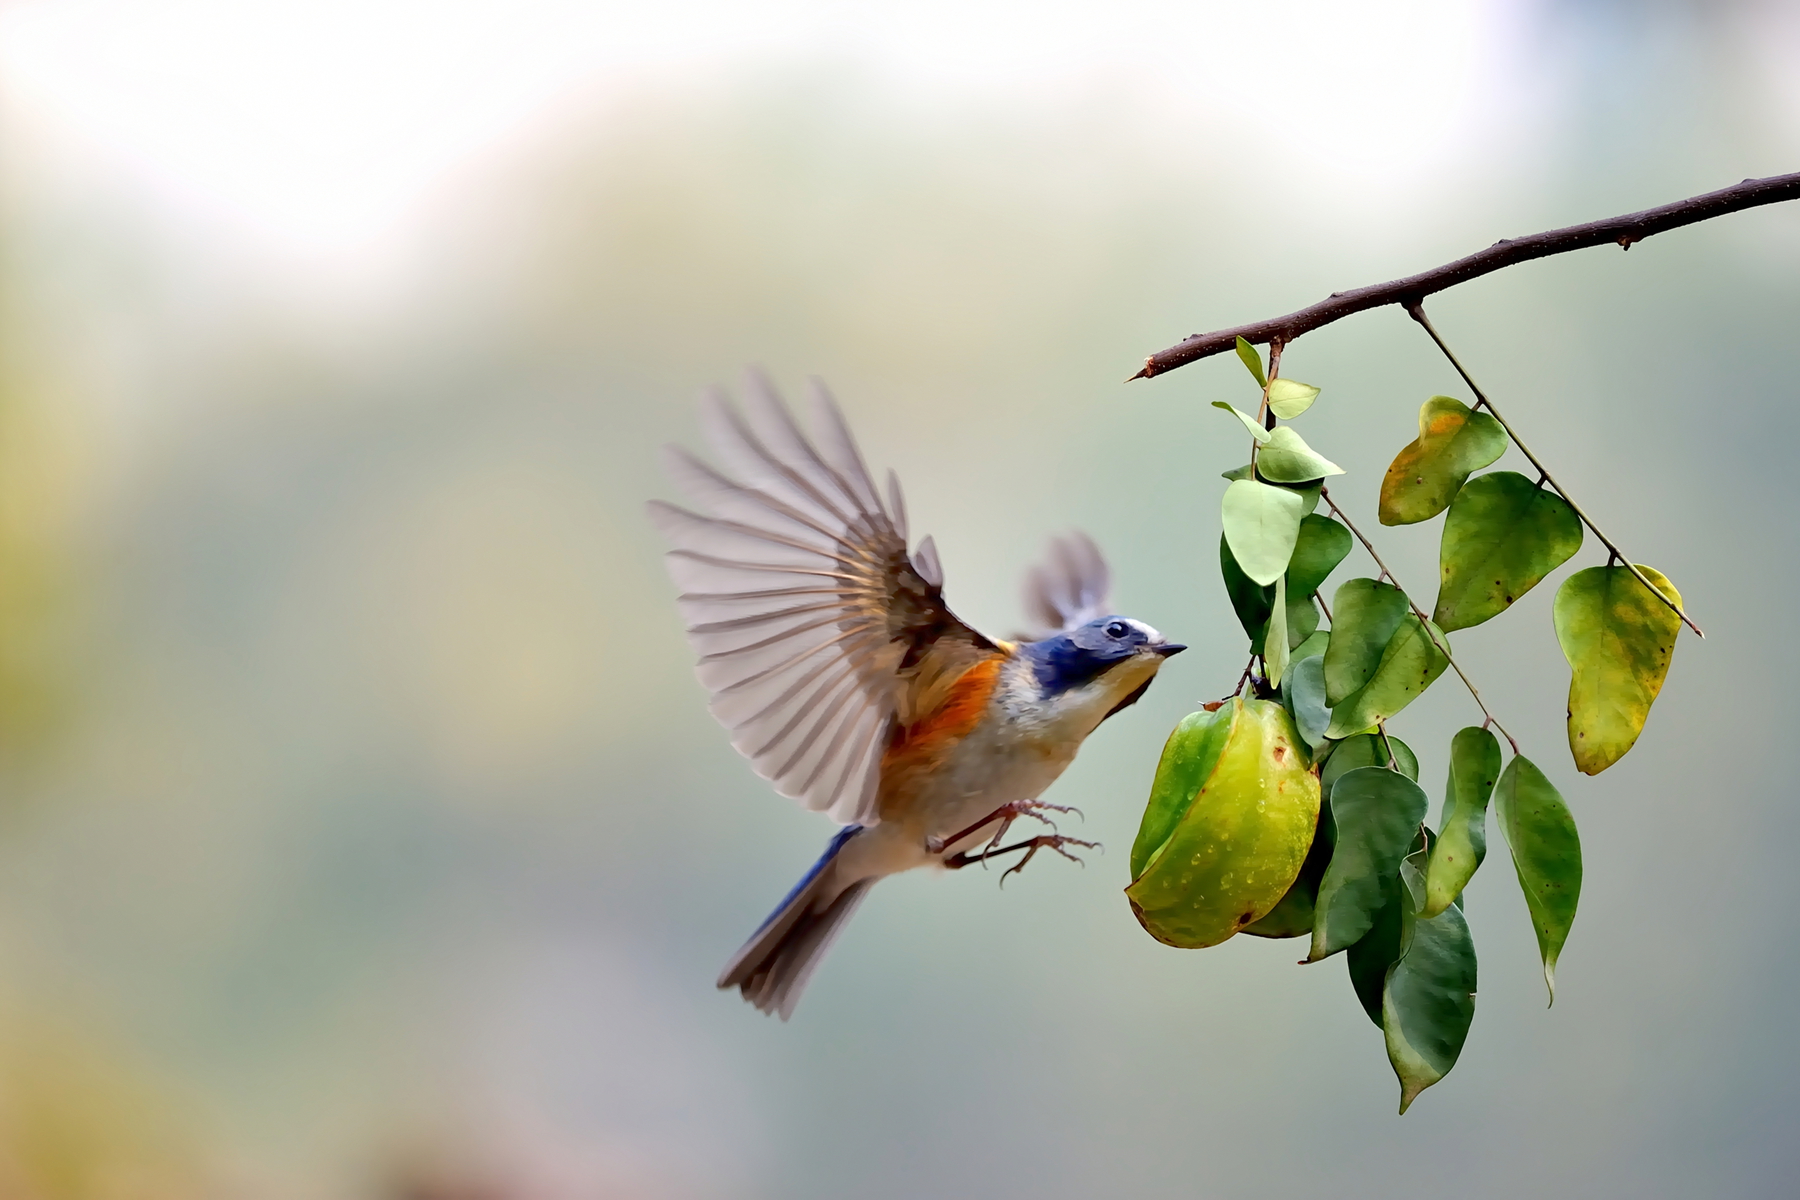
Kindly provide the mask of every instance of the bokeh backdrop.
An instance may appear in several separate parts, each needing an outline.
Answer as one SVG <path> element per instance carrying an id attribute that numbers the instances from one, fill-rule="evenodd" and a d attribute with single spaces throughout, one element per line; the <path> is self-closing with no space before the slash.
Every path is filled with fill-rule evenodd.
<path id="1" fill-rule="evenodd" d="M 1474 881 L 1468 906 L 1482 960 L 1479 1014 L 1459 1068 L 1401 1119 L 1385 1054 L 1336 961 L 1302 969 L 1294 942 L 1174 952 L 1142 934 L 1119 893 L 1159 745 L 1178 717 L 1233 686 L 1244 646 L 1216 573 L 1218 473 L 1242 460 L 1241 431 L 1206 402 L 1250 395 L 1229 358 L 1126 385 L 1142 356 L 1187 334 L 1276 313 L 1539 229 L 1635 209 L 1800 165 L 1800 12 L 1790 0 L 1500 0 L 1068 5 L 346 0 L 8 0 L 0 9 L 0 1193 L 9 1200 L 518 1200 L 987 1197 L 1790 1196 L 1797 1174 L 1800 800 L 1793 785 L 1794 448 L 1800 429 L 1800 208 L 1787 206 L 1505 271 L 1433 302 L 1438 327 L 1604 528 L 1678 583 L 1708 639 L 1684 638 L 1642 744 L 1602 778 L 1576 776 L 1560 728 L 1568 674 L 1549 628 L 1554 579 L 1456 646 L 1493 705 L 1570 800 L 1585 837 L 1587 884 L 1551 1012 L 1504 852 Z M 1107 547 L 1122 608 L 1193 644 L 1138 706 L 1104 727 L 1049 799 L 1080 805 L 1105 855 L 1039 862 L 1000 891 L 992 874 L 902 877 L 876 891 L 785 1026 L 712 989 L 716 969 L 813 857 L 829 831 L 755 780 L 706 714 L 642 503 L 668 493 L 655 448 L 696 438 L 695 397 L 757 364 L 791 389 L 818 373 L 837 390 L 872 462 L 901 472 L 918 530 L 936 535 L 958 612 L 996 634 L 1018 625 L 1017 580 L 1051 532 L 1081 526 Z M 1460 384 L 1401 312 L 1386 309 L 1304 337 L 1283 366 L 1324 389 L 1306 437 L 1350 471 L 1338 491 L 1372 527 L 1374 487 L 1427 397 Z M 1475 713 L 1449 680 L 1398 720 L 1437 804 L 1450 734 Z M 1437 524 L 1381 534 L 1399 577 L 1430 596 Z"/>

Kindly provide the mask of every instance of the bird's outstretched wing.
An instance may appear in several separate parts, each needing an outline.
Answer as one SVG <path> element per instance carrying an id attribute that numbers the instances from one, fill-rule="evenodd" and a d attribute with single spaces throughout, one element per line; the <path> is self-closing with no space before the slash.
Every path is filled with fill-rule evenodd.
<path id="1" fill-rule="evenodd" d="M 834 401 L 820 384 L 813 385 L 816 441 L 807 437 L 768 382 L 753 376 L 742 413 L 717 393 L 705 405 L 705 432 L 729 475 L 672 446 L 667 463 L 677 482 L 709 515 L 653 501 L 650 515 L 676 548 L 666 556 L 713 714 L 731 731 L 733 744 L 779 792 L 845 823 L 875 824 L 878 764 L 925 667 L 934 676 L 993 652 L 993 644 L 957 619 L 942 602 L 942 574 L 931 538 L 909 555 L 903 498 L 891 471 L 885 499 L 879 494 Z"/>
<path id="2" fill-rule="evenodd" d="M 1051 539 L 1045 561 L 1029 569 L 1024 583 L 1024 600 L 1028 618 L 1039 627 L 1035 635 L 1023 640 L 1034 640 L 1078 627 L 1109 613 L 1111 578 L 1109 569 L 1097 545 L 1086 533 L 1078 531 Z"/>

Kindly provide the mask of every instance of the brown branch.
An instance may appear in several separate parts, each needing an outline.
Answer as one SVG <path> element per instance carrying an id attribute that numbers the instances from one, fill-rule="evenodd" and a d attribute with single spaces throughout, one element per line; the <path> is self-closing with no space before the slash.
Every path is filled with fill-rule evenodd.
<path id="1" fill-rule="evenodd" d="M 1767 204 L 1800 199 L 1800 172 L 1760 179 L 1748 179 L 1737 185 L 1641 212 L 1497 242 L 1489 248 L 1437 268 L 1397 280 L 1338 293 L 1321 302 L 1288 315 L 1220 331 L 1190 336 L 1178 344 L 1150 356 L 1133 379 L 1151 377 L 1232 348 L 1240 336 L 1250 343 L 1290 342 L 1303 334 L 1359 312 L 1392 304 L 1410 307 L 1443 290 L 1517 263 L 1609 243 L 1628 249 L 1631 244 L 1661 232 Z"/>

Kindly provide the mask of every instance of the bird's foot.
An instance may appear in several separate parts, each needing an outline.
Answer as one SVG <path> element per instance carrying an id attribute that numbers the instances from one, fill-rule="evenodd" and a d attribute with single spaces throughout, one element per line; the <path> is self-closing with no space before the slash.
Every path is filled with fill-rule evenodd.
<path id="1" fill-rule="evenodd" d="M 1051 804 L 1032 799 L 1008 802 L 969 827 L 946 837 L 930 836 L 926 837 L 926 847 L 931 854 L 940 854 L 949 846 L 958 843 L 992 824 L 997 826 L 985 850 L 991 853 L 1019 816 L 1028 816 L 1045 824 L 1055 833 L 1057 829 L 1055 822 L 1043 814 L 1048 811 L 1066 814 L 1073 813 L 1085 821 L 1085 815 L 1077 807 Z"/>
<path id="2" fill-rule="evenodd" d="M 985 864 L 991 858 L 1005 854 L 1023 851 L 1023 857 L 1004 872 L 999 880 L 1003 887 L 1007 877 L 1021 871 L 1041 849 L 1048 849 L 1080 865 L 1086 864 L 1066 847 L 1073 846 L 1091 849 L 1102 849 L 1099 843 L 1056 834 L 1037 835 L 1001 848 L 984 847 L 981 851 L 955 854 L 944 859 L 944 865 L 951 869 L 958 869 L 978 862 Z"/>

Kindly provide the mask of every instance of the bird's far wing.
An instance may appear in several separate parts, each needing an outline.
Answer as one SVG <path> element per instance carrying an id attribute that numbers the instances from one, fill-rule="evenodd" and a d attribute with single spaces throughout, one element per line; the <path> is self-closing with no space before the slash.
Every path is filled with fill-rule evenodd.
<path id="1" fill-rule="evenodd" d="M 1078 531 L 1051 539 L 1045 561 L 1029 569 L 1024 584 L 1024 600 L 1028 618 L 1038 627 L 1037 638 L 1073 629 L 1110 612 L 1110 571 L 1096 543 L 1085 533 Z"/>
<path id="2" fill-rule="evenodd" d="M 922 656 L 937 648 L 974 652 L 992 645 L 949 612 L 941 597 L 941 569 L 929 538 L 909 557 L 905 515 L 898 482 L 890 472 L 884 503 L 833 400 L 815 383 L 815 439 L 809 439 L 767 381 L 753 376 L 742 413 L 716 394 L 705 408 L 706 432 L 725 470 L 719 471 L 677 448 L 669 449 L 669 470 L 707 515 L 652 501 L 650 514 L 674 546 L 667 559 L 712 712 L 731 733 L 733 744 L 779 792 L 845 823 L 875 824 L 877 776 L 906 680 Z"/>

